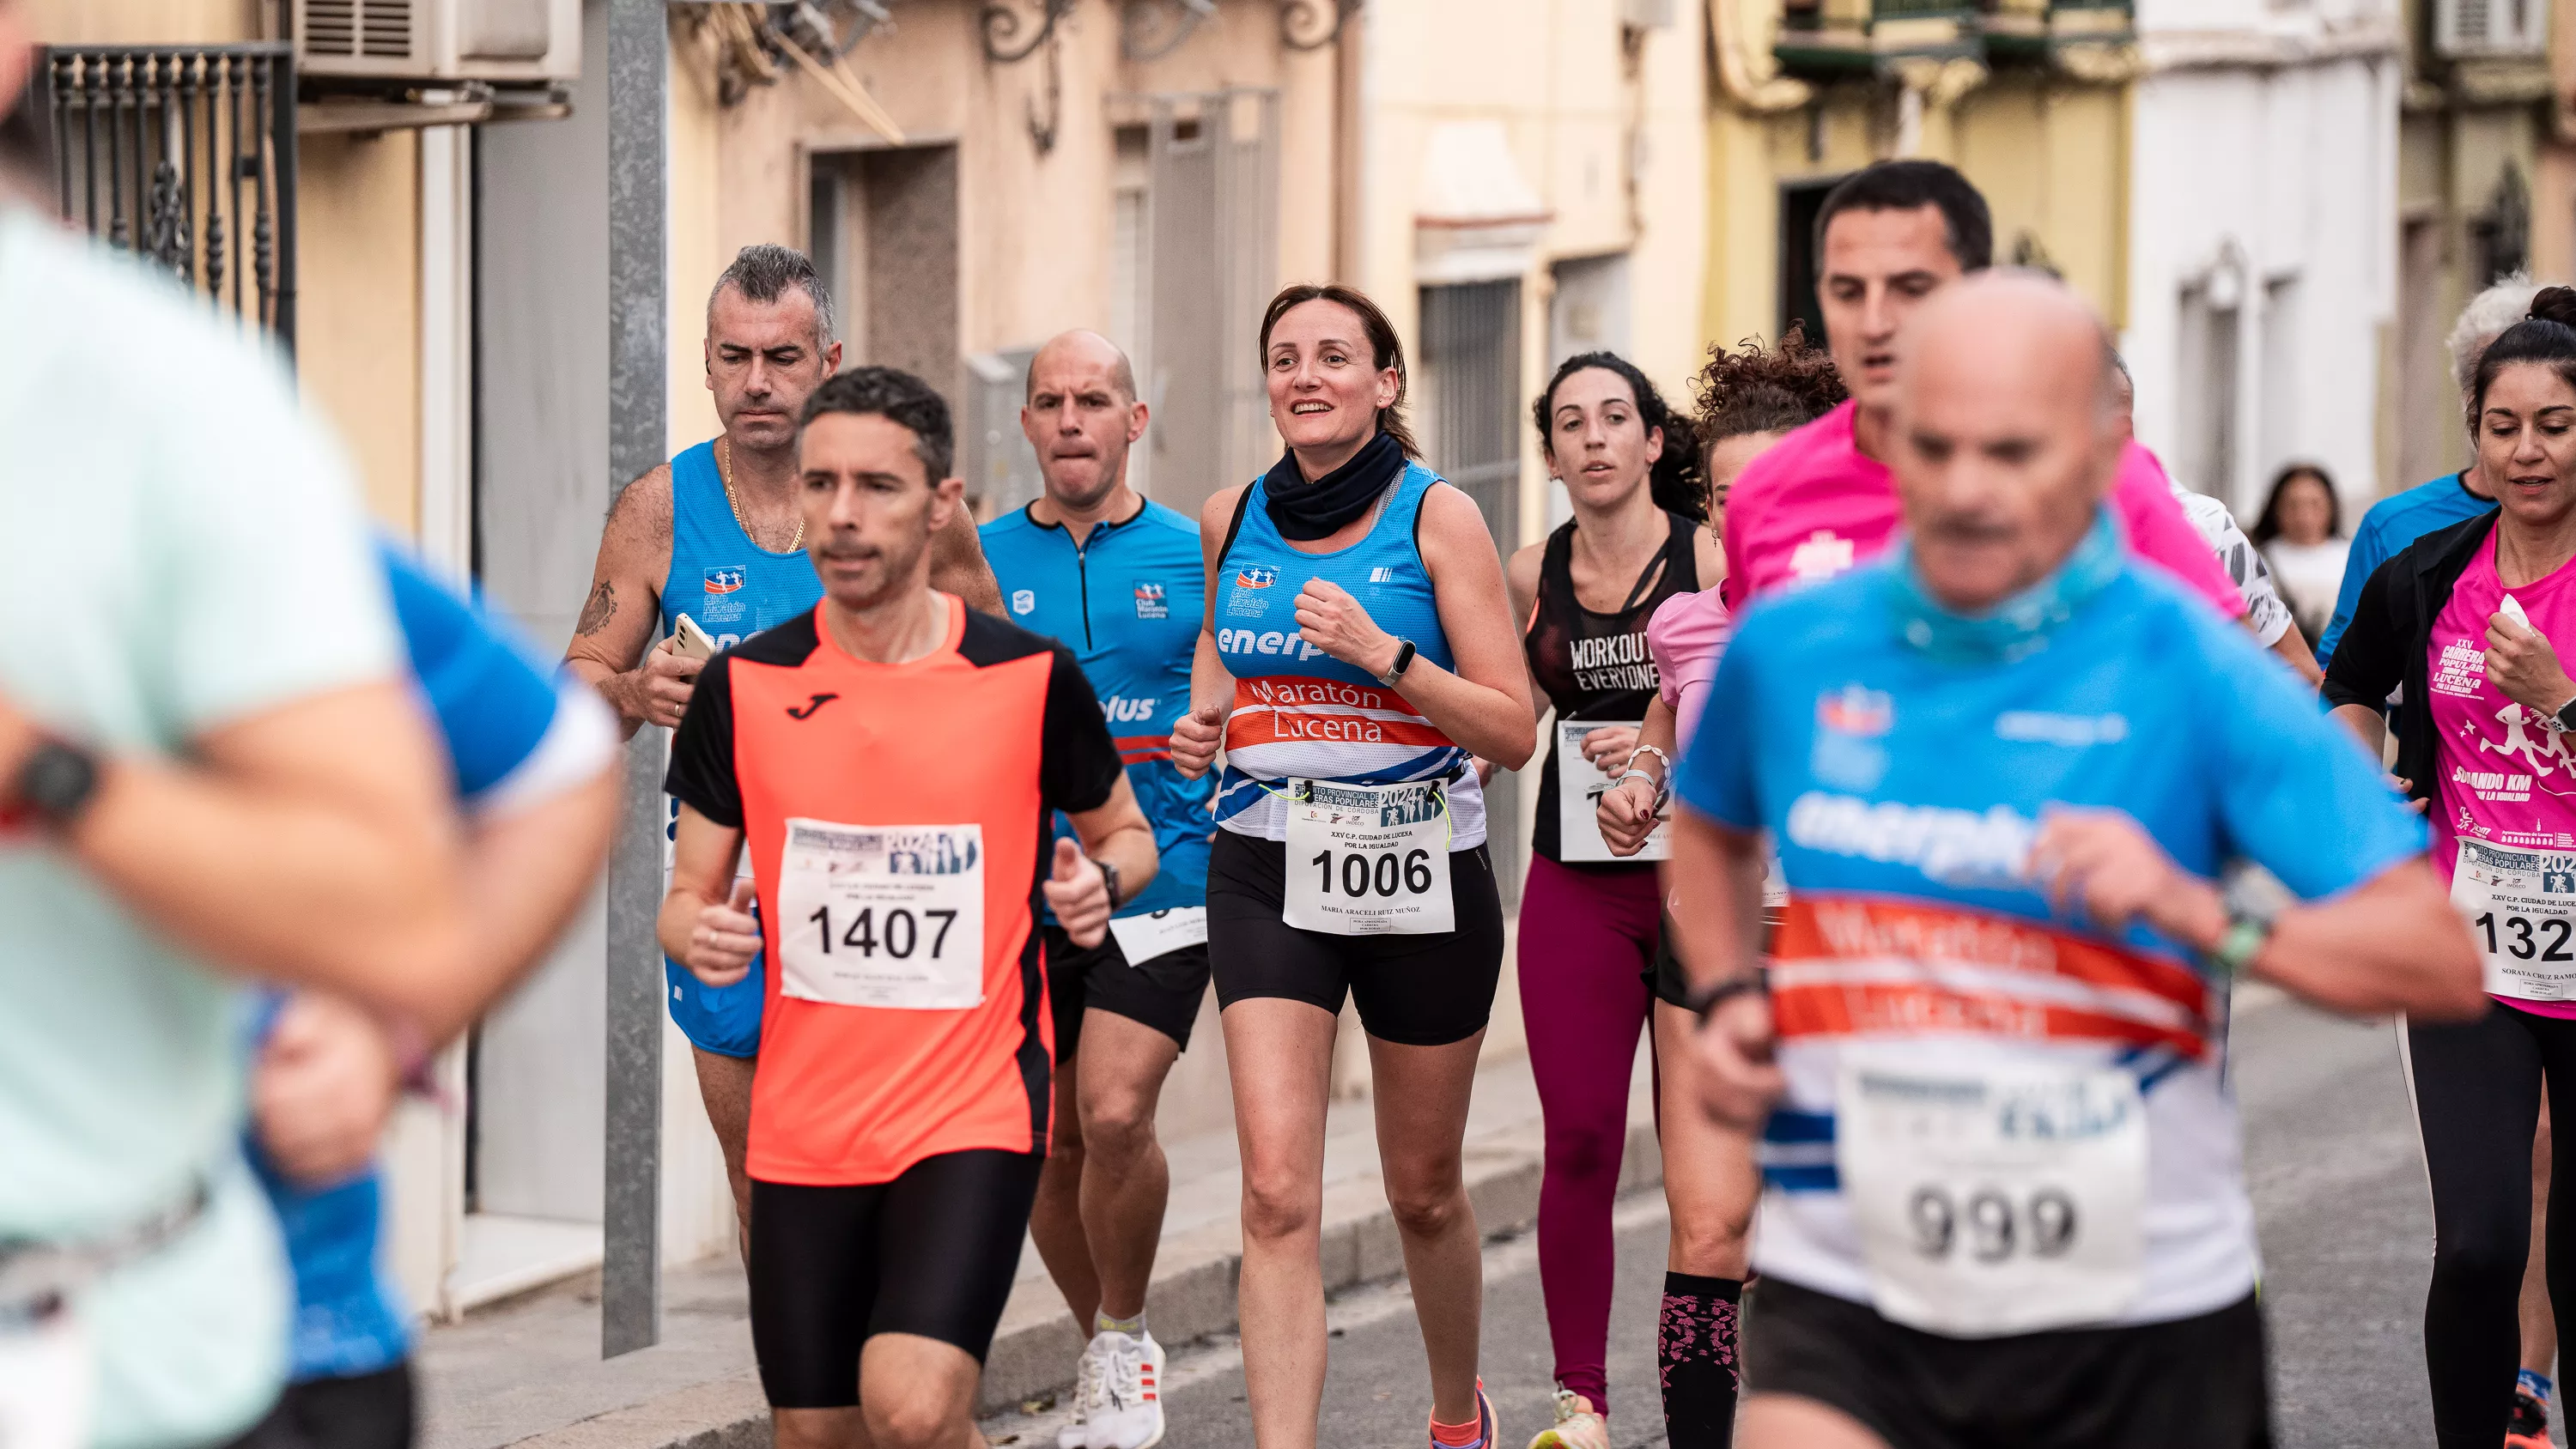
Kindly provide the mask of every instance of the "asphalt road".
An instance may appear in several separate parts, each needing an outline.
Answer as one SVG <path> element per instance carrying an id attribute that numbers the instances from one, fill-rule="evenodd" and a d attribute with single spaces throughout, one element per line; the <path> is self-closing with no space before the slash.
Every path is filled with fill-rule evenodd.
<path id="1" fill-rule="evenodd" d="M 2431 1241 L 2430 1208 L 2390 1028 L 2329 1019 L 2260 989 L 2238 1006 L 2233 1069 L 2246 1120 L 2249 1173 L 2262 1233 L 2281 1449 L 2370 1449 L 2432 1442 L 2418 1327 Z M 1407 1296 L 1399 1283 L 1357 1290 L 1335 1301 L 1323 1443 L 1397 1446 L 1421 1443 L 1429 1390 Z M 1483 1374 L 1503 1424 L 1499 1449 L 1516 1449 L 1548 1421 L 1550 1355 L 1532 1240 L 1525 1235 L 1488 1245 Z M 1615 1440 L 1622 1447 L 1663 1444 L 1655 1382 L 1654 1339 L 1665 1239 L 1661 1200 L 1650 1193 L 1623 1204 L 1609 1366 Z M 1251 1449 L 1238 1346 L 1228 1337 L 1175 1351 L 1165 1391 L 1172 1449 Z M 1053 1447 L 1061 1411 L 988 1419 L 984 1428 L 996 1445 Z"/>

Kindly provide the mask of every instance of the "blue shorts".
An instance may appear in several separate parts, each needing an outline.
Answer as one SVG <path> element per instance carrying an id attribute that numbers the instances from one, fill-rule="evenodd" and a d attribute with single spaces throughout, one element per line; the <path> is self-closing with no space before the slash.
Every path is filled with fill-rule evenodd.
<path id="1" fill-rule="evenodd" d="M 759 1049 L 765 996 L 765 955 L 755 955 L 745 978 L 727 987 L 708 987 L 683 965 L 665 956 L 670 1015 L 695 1047 L 712 1054 L 745 1059 L 756 1057 Z"/>

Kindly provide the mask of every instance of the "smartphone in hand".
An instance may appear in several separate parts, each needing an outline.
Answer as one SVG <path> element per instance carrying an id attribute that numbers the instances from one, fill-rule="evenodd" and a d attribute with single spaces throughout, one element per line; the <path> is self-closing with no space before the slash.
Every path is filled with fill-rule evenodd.
<path id="1" fill-rule="evenodd" d="M 703 661 L 711 658 L 720 651 L 715 641 L 686 613 L 677 615 L 674 632 L 674 650 L 682 656 Z"/>

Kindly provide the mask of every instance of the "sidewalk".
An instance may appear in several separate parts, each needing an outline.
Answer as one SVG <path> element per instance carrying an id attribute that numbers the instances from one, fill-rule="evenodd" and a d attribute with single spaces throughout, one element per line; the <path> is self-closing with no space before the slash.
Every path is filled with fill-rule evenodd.
<path id="1" fill-rule="evenodd" d="M 754 1371 L 741 1271 L 728 1259 L 665 1274 L 663 1343 L 616 1360 L 600 1362 L 596 1275 L 518 1299 L 426 1333 L 419 1352 L 425 1449 L 763 1449 L 769 1442 L 767 1412 Z M 1149 1301 L 1157 1336 L 1171 1345 L 1236 1328 L 1239 1168 L 1230 1130 L 1167 1143 L 1173 1190 Z M 1527 1060 L 1516 1055 L 1479 1072 L 1465 1145 L 1466 1176 L 1481 1229 L 1490 1236 L 1523 1229 L 1534 1219 L 1540 1178 L 1541 1118 Z M 1328 1120 L 1322 1257 L 1328 1292 L 1400 1274 L 1399 1248 L 1379 1178 L 1371 1101 L 1335 1103 Z M 1081 1342 L 1033 1247 L 1024 1248 L 1019 1278 L 987 1362 L 982 1409 L 987 1413 L 1067 1385 Z M 1622 1192 L 1660 1182 L 1643 1051 L 1632 1093 Z"/>

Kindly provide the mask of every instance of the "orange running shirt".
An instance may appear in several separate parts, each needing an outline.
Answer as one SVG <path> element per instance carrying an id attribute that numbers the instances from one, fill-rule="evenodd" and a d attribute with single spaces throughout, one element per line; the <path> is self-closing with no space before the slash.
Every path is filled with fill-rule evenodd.
<path id="1" fill-rule="evenodd" d="M 781 962 L 779 891 L 787 820 L 808 819 L 858 827 L 980 826 L 984 852 L 982 1004 L 927 1010 L 841 1004 L 783 995 L 784 969 L 769 970 L 747 1165 L 757 1180 L 805 1186 L 886 1183 L 929 1156 L 976 1149 L 1040 1153 L 1048 1140 L 1052 1040 L 1032 902 L 1045 870 L 1051 811 L 1089 811 L 1106 803 L 1124 770 L 1095 698 L 1072 654 L 1050 640 L 949 601 L 949 633 L 934 653 L 899 665 L 858 661 L 832 642 L 811 610 L 720 655 L 704 668 L 673 745 L 666 789 L 714 823 L 745 831 L 770 962 Z"/>

